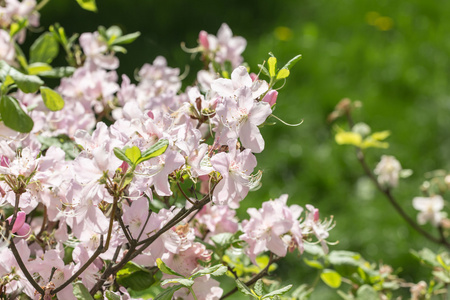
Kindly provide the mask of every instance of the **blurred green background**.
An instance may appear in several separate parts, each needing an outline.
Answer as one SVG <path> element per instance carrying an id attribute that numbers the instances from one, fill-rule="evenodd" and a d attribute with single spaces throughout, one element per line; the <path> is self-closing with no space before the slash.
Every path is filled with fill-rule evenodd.
<path id="1" fill-rule="evenodd" d="M 391 130 L 390 148 L 386 150 L 370 149 L 366 155 L 373 169 L 382 154 L 396 155 L 403 167 L 415 171 L 411 177 L 402 181 L 394 194 L 405 209 L 414 219 L 416 214 L 411 205 L 412 198 L 420 195 L 419 186 L 424 179 L 425 172 L 437 169 L 449 169 L 450 155 L 449 114 L 450 30 L 450 3 L 424 0 L 392 1 L 345 0 L 339 1 L 320 0 L 272 1 L 206 1 L 96 0 L 100 12 L 92 13 L 81 10 L 73 0 L 53 0 L 42 11 L 42 25 L 47 27 L 57 21 L 70 33 L 95 31 L 98 25 L 119 25 L 125 33 L 139 31 L 143 34 L 136 42 L 128 46 L 128 55 L 118 55 L 122 62 L 118 72 L 132 75 L 135 70 L 159 55 L 166 56 L 171 67 L 179 67 L 182 73 L 187 64 L 192 65 L 190 79 L 201 64 L 180 49 L 180 42 L 184 41 L 188 47 L 195 47 L 199 30 L 215 34 L 222 23 L 227 23 L 236 35 L 243 36 L 249 42 L 243 56 L 256 73 L 257 64 L 268 58 L 268 52 L 272 50 L 281 65 L 297 54 L 302 54 L 303 58 L 293 69 L 285 87 L 280 91 L 275 114 L 287 122 L 296 123 L 303 119 L 304 123 L 298 127 L 288 127 L 280 123 L 262 128 L 266 143 L 266 150 L 257 156 L 259 166 L 264 172 L 261 189 L 248 195 L 239 212 L 240 216 L 246 217 L 246 208 L 253 206 L 260 208 L 262 202 L 285 193 L 290 195 L 290 203 L 312 204 L 320 209 L 322 218 L 333 214 L 337 225 L 332 231 L 330 240 L 340 242 L 331 249 L 342 249 L 360 252 L 366 259 L 391 265 L 406 280 L 416 282 L 430 275 L 409 253 L 409 249 L 436 248 L 410 228 L 368 181 L 357 162 L 353 147 L 335 145 L 332 127 L 325 119 L 340 99 L 347 97 L 353 100 L 361 100 L 363 107 L 355 114 L 355 120 L 367 122 L 374 131 Z M 285 283 L 312 282 L 317 274 L 303 263 L 301 257 L 293 255 L 278 266 Z M 320 285 L 312 299 L 339 299 L 328 287 Z"/>

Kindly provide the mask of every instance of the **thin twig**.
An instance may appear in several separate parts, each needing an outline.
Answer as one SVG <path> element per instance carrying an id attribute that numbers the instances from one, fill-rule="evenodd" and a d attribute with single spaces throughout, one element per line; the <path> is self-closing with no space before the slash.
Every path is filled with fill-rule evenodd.
<path id="1" fill-rule="evenodd" d="M 368 165 L 366 161 L 364 153 L 360 147 L 356 147 L 356 154 L 357 158 L 366 174 L 371 180 L 375 185 L 380 192 L 385 195 L 388 200 L 395 209 L 406 222 L 415 230 L 429 240 L 435 243 L 443 245 L 450 249 L 450 244 L 442 234 L 440 239 L 432 235 L 420 227 L 403 209 L 396 200 L 392 194 L 390 188 L 383 188 Z M 352 128 L 354 124 L 351 115 L 348 110 L 346 114 L 350 128 Z"/>
<path id="2" fill-rule="evenodd" d="M 71 277 L 58 287 L 51 291 L 51 294 L 54 295 L 63 289 L 68 285 L 70 284 L 81 275 L 89 265 L 91 265 L 96 258 L 102 253 L 104 248 L 103 245 L 103 235 L 101 235 L 100 238 L 100 244 L 99 246 L 94 253 L 84 265 L 74 274 Z"/>
<path id="3" fill-rule="evenodd" d="M 13 254 L 16 259 L 19 266 L 22 271 L 27 279 L 34 288 L 42 295 L 44 295 L 44 291 L 34 279 L 31 274 L 30 274 L 23 261 L 13 241 L 11 241 L 10 244 L 10 249 L 12 250 Z M 7 229 L 8 235 L 9 233 L 9 229 Z"/>

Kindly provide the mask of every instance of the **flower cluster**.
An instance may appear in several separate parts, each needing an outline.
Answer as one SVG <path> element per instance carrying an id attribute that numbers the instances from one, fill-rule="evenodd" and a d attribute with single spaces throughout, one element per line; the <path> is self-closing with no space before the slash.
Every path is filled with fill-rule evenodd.
<path id="1" fill-rule="evenodd" d="M 12 209 L 13 213 L 1 225 L 8 248 L 1 248 L 0 290 L 8 295 L 20 289 L 30 297 L 75 299 L 73 282 L 77 280 L 92 294 L 103 292 L 120 269 L 132 263 L 147 271 L 158 266 L 160 261 L 172 271 L 164 275 L 163 279 L 171 279 L 175 273 L 188 279 L 214 261 L 222 264 L 221 258 L 212 258 L 213 237 L 225 233 L 234 234 L 242 229 L 239 241 L 253 261 L 264 252 L 269 251 L 280 257 L 310 241 L 314 235 L 325 249 L 332 221 L 319 221 L 318 210 L 309 205 L 300 220 L 303 209 L 297 205 L 287 206 L 287 196 L 263 203 L 262 210 L 249 209 L 251 219 L 240 224 L 235 211 L 250 191 L 260 184 L 262 172 L 256 171 L 257 161 L 254 154 L 264 150 L 265 143 L 259 128 L 270 116 L 278 94 L 267 82 L 252 75 L 241 64 L 246 42 L 242 37 L 234 37 L 227 24 L 223 24 L 217 36 L 200 32 L 199 47 L 208 68 L 198 73 L 198 83 L 182 91 L 179 69 L 168 67 L 166 59 L 160 56 L 139 70 L 137 84 L 125 75 L 119 77 L 116 70 L 120 63 L 116 53 L 120 39 L 104 30 L 79 35 L 79 48 L 65 43 L 62 29 L 58 31 L 60 42 L 68 49 L 80 49 L 71 70 L 49 94 L 25 91 L 12 89 L 7 99 L 17 102 L 17 110 L 33 120 L 34 126 L 29 134 L 20 134 L 12 130 L 8 122 L 1 126 L 0 205 Z M 173 290 L 173 296 L 185 299 L 219 299 L 223 292 L 212 275 L 205 273 L 192 279 L 192 284 Z M 30 24 L 37 24 L 33 1 L 16 2 L 11 0 L 0 11 L 3 29 L 19 18 L 28 18 Z M 19 66 L 9 34 L 0 30 L 0 57 L 10 66 Z M 49 105 L 49 97 L 64 98 L 64 107 L 58 110 Z M 124 287 L 107 291 L 125 299 L 131 299 Z M 216 67 L 224 71 L 230 63 L 233 70 L 218 75 Z M 6 91 L 8 80 L 1 78 Z"/>

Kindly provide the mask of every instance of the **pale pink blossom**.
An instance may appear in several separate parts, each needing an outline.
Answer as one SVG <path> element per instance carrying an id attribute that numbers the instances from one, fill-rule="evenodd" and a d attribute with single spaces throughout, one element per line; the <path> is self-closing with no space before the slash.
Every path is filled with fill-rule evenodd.
<path id="1" fill-rule="evenodd" d="M 440 225 L 441 221 L 445 215 L 441 211 L 444 207 L 444 199 L 439 195 L 435 195 L 430 197 L 415 197 L 413 200 L 413 207 L 421 212 L 417 216 L 417 221 L 421 226 L 429 222 L 436 227 Z"/>

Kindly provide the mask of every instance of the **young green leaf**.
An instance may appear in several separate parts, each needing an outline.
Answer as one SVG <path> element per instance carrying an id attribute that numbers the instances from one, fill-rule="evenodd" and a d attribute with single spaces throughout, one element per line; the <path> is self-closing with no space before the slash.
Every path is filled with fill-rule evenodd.
<path id="1" fill-rule="evenodd" d="M 111 300 L 121 300 L 121 297 L 119 295 L 115 294 L 112 292 L 108 290 L 107 291 L 106 289 L 105 294 L 106 299 Z"/>
<path id="2" fill-rule="evenodd" d="M 58 54 L 59 50 L 59 46 L 53 34 L 49 32 L 45 32 L 34 42 L 30 48 L 30 63 L 40 62 L 47 63 L 51 63 Z"/>
<path id="3" fill-rule="evenodd" d="M 60 94 L 53 90 L 49 88 L 45 87 L 41 87 L 40 90 L 42 98 L 46 107 L 50 109 L 52 111 L 56 111 L 61 110 L 64 106 L 64 101 L 60 95 Z"/>
<path id="4" fill-rule="evenodd" d="M 254 288 L 254 291 L 257 295 L 261 297 L 264 293 L 264 285 L 262 281 L 262 279 L 259 279 L 255 284 L 253 290 Z"/>
<path id="5" fill-rule="evenodd" d="M 178 285 L 176 285 L 164 290 L 163 292 L 157 295 L 154 299 L 155 300 L 172 300 L 173 296 L 174 293 L 178 290 L 184 286 Z"/>
<path id="6" fill-rule="evenodd" d="M 339 288 L 339 287 L 341 284 L 341 275 L 335 271 L 334 270 L 326 269 L 321 273 L 320 277 L 324 283 L 333 288 Z"/>
<path id="7" fill-rule="evenodd" d="M 302 55 L 298 55 L 296 56 L 289 61 L 285 65 L 282 69 L 285 69 L 290 70 L 302 57 Z"/>
<path id="8" fill-rule="evenodd" d="M 133 146 L 133 147 L 125 149 L 125 154 L 128 159 L 132 162 L 132 165 L 137 165 L 138 160 L 141 158 L 141 153 L 140 149 L 136 146 Z"/>
<path id="9" fill-rule="evenodd" d="M 158 268 L 164 273 L 166 274 L 179 276 L 184 278 L 183 275 L 180 274 L 176 272 L 169 267 L 159 258 L 156 260 Z"/>
<path id="10" fill-rule="evenodd" d="M 4 82 L 8 75 L 13 79 L 19 89 L 26 93 L 35 93 L 44 82 L 37 76 L 33 75 L 26 75 L 11 67 L 4 61 L 0 61 L 0 80 Z"/>
<path id="11" fill-rule="evenodd" d="M 76 0 L 77 2 L 80 6 L 81 7 L 86 10 L 94 12 L 97 12 L 97 8 L 95 0 Z"/>
<path id="12" fill-rule="evenodd" d="M 256 299 L 260 298 L 256 296 L 249 287 L 248 287 L 242 282 L 238 279 L 235 280 L 238 289 L 240 292 L 244 294 L 252 297 Z"/>
<path id="13" fill-rule="evenodd" d="M 10 96 L 2 96 L 0 103 L 0 113 L 3 121 L 6 126 L 16 131 L 23 133 L 27 133 L 31 131 L 34 125 L 33 120 L 24 112 L 20 106 L 19 102 L 14 98 Z"/>
<path id="14" fill-rule="evenodd" d="M 119 284 L 136 291 L 144 290 L 148 288 L 155 283 L 156 280 L 148 270 L 132 262 L 128 262 L 117 274 L 116 280 Z"/>
<path id="15" fill-rule="evenodd" d="M 278 73 L 276 79 L 278 80 L 286 78 L 290 75 L 290 71 L 288 69 L 282 68 Z"/>
<path id="16" fill-rule="evenodd" d="M 139 31 L 137 32 L 136 32 L 118 37 L 114 40 L 112 44 L 114 45 L 123 44 L 127 44 L 131 43 L 137 39 L 141 34 Z"/>
<path id="17" fill-rule="evenodd" d="M 72 75 L 75 72 L 76 68 L 69 66 L 65 66 L 67 67 L 57 67 L 47 71 L 42 71 L 38 74 L 42 77 L 55 78 L 59 78 L 68 77 Z"/>
<path id="18" fill-rule="evenodd" d="M 114 147 L 113 151 L 114 151 L 115 156 L 121 160 L 126 162 L 130 165 L 133 165 L 132 161 L 127 157 L 125 153 L 126 147 L 123 149 L 117 148 L 119 147 Z"/>
<path id="19" fill-rule="evenodd" d="M 79 300 L 94 300 L 92 296 L 90 295 L 89 290 L 80 282 L 78 282 L 73 285 L 73 295 Z"/>
<path id="20" fill-rule="evenodd" d="M 274 57 L 270 57 L 268 60 L 269 72 L 271 78 L 275 77 L 276 73 L 276 69 L 277 59 Z"/>
<path id="21" fill-rule="evenodd" d="M 142 162 L 158 156 L 164 153 L 168 147 L 169 141 L 165 139 L 160 139 L 160 140 L 148 149 L 142 153 L 141 157 L 140 158 L 137 162 L 136 164 L 138 164 Z"/>
<path id="22" fill-rule="evenodd" d="M 293 285 L 290 285 L 286 286 L 277 290 L 271 292 L 263 296 L 262 299 L 270 299 L 272 297 L 285 294 L 287 292 L 291 289 Z"/>
<path id="23" fill-rule="evenodd" d="M 219 264 L 217 265 L 202 269 L 193 274 L 190 278 L 195 279 L 195 278 L 209 274 L 213 276 L 220 276 L 224 274 L 228 271 L 228 268 L 225 266 L 221 264 Z"/>
<path id="24" fill-rule="evenodd" d="M 35 63 L 31 64 L 27 67 L 27 71 L 29 75 L 37 75 L 43 72 L 48 72 L 52 70 L 52 68 L 49 64 L 36 62 L 38 63 Z"/>
<path id="25" fill-rule="evenodd" d="M 265 65 L 259 64 L 258 65 L 259 69 L 260 67 L 261 72 L 265 74 L 266 76 L 270 77 L 270 74 L 266 67 L 263 66 Z"/>
<path id="26" fill-rule="evenodd" d="M 172 279 L 167 279 L 162 281 L 161 284 L 162 286 L 168 284 L 172 284 L 176 283 L 180 284 L 185 287 L 190 287 L 194 284 L 194 280 L 190 279 L 182 278 L 170 278 Z"/>
<path id="27" fill-rule="evenodd" d="M 356 299 L 359 300 L 376 300 L 380 299 L 377 292 L 369 285 L 362 285 L 358 290 Z"/>

